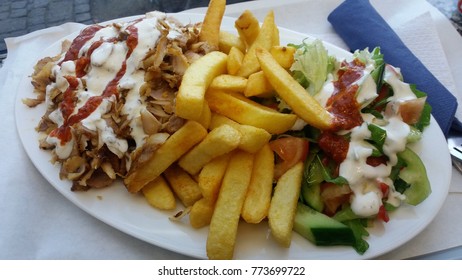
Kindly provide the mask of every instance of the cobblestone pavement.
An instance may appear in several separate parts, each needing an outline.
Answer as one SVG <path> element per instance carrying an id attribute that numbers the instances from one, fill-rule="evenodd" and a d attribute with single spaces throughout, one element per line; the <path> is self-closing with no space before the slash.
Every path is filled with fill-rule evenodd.
<path id="1" fill-rule="evenodd" d="M 3 38 L 18 36 L 40 29 L 60 24 L 67 21 L 73 21 L 85 23 L 93 23 L 90 11 L 90 0 L 13 0 L 2 0 L 0 4 L 0 51 L 7 49 Z"/>

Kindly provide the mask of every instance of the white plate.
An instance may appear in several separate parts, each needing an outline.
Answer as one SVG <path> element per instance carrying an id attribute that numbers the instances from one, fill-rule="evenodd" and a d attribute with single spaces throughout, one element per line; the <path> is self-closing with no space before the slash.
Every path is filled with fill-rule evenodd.
<path id="1" fill-rule="evenodd" d="M 178 211 L 181 207 L 174 211 L 163 212 L 150 207 L 142 196 L 128 193 L 122 183 L 118 182 L 109 188 L 84 192 L 70 192 L 71 182 L 59 180 L 59 167 L 50 164 L 50 153 L 39 149 L 37 135 L 35 128 L 45 111 L 44 104 L 32 109 L 28 108 L 20 101 L 24 98 L 33 97 L 30 77 L 24 77 L 19 86 L 15 107 L 16 123 L 20 138 L 29 157 L 39 171 L 50 183 L 57 190 L 73 203 L 94 217 L 130 235 L 163 248 L 196 258 L 207 258 L 205 247 L 208 228 L 197 230 L 190 227 L 187 218 L 177 223 L 172 222 L 167 218 Z M 282 248 L 272 239 L 266 223 L 255 225 L 240 223 L 234 255 L 234 259 L 370 259 L 390 251 L 410 240 L 425 228 L 437 214 L 447 195 L 452 171 L 450 159 L 444 136 L 433 118 L 430 125 L 426 130 L 422 141 L 413 147 L 420 155 L 425 164 L 433 191 L 429 198 L 416 207 L 404 206 L 392 214 L 388 223 L 377 223 L 374 227 L 369 229 L 370 235 L 367 240 L 371 248 L 363 255 L 359 255 L 351 248 L 346 246 L 324 247 L 316 247 L 294 232 L 290 249 Z M 281 44 L 298 43 L 309 36 L 280 28 Z M 202 21 L 203 16 L 195 14 L 178 14 L 174 16 L 185 23 Z M 352 55 L 330 44 L 325 44 L 330 54 L 345 58 Z M 57 55 L 60 49 L 60 40 L 44 51 L 43 56 Z M 234 19 L 225 17 L 222 24 L 223 29 L 234 33 Z M 67 37 L 73 38 L 74 34 Z"/>

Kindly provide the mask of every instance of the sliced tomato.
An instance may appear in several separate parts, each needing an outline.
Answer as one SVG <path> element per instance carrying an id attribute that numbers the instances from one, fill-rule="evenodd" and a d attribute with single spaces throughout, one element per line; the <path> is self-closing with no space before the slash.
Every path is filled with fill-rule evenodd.
<path id="1" fill-rule="evenodd" d="M 309 142 L 302 138 L 290 136 L 282 137 L 272 141 L 269 144 L 272 150 L 276 153 L 278 157 L 276 161 L 274 176 L 276 180 L 285 173 L 289 169 L 299 162 L 305 160 L 307 156 L 309 149 Z"/>
<path id="2" fill-rule="evenodd" d="M 341 206 L 345 203 L 349 202 L 352 191 L 348 185 L 337 185 L 332 183 L 326 182 L 321 183 L 321 197 L 323 201 L 325 206 L 324 213 L 329 216 L 333 216 Z"/>
<path id="3" fill-rule="evenodd" d="M 377 218 L 384 221 L 384 222 L 388 222 L 389 221 L 389 217 L 384 205 L 381 205 L 379 209 L 379 211 L 377 215 Z"/>
<path id="4" fill-rule="evenodd" d="M 371 156 L 366 159 L 366 163 L 371 166 L 376 167 L 382 164 L 386 165 L 387 161 L 388 161 L 388 157 L 384 156 L 375 157 Z"/>
<path id="5" fill-rule="evenodd" d="M 379 185 L 381 191 L 383 196 L 381 197 L 386 198 L 387 198 L 389 194 L 389 187 L 386 183 L 380 182 Z"/>
<path id="6" fill-rule="evenodd" d="M 416 123 L 418 122 L 420 118 L 425 104 L 426 98 L 424 97 L 420 98 L 409 100 L 404 101 L 400 103 L 398 111 L 402 118 L 404 122 L 411 125 Z"/>

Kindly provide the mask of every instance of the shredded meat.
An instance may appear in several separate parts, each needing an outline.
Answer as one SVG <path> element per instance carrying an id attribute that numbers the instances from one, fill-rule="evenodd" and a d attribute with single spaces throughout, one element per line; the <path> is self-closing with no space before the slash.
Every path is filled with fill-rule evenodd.
<path id="1" fill-rule="evenodd" d="M 168 18 L 164 20 L 159 20 L 157 28 L 161 34 L 157 42 L 146 55 L 140 67 L 145 71 L 144 82 L 139 91 L 140 96 L 144 98 L 146 105 L 138 117 L 144 131 L 148 136 L 143 145 L 139 146 L 131 135 L 130 121 L 126 115 L 122 113 L 127 93 L 121 88 L 119 98 L 113 102 L 107 112 L 102 118 L 105 123 L 115 134 L 120 139 L 125 139 L 128 144 L 127 152 L 121 154 L 111 149 L 101 140 L 102 136 L 78 123 L 72 126 L 72 133 L 75 140 L 69 157 L 61 160 L 55 153 L 52 161 L 61 163 L 60 178 L 73 181 L 72 191 L 85 191 L 92 188 L 100 188 L 108 186 L 118 178 L 124 178 L 130 170 L 145 161 L 166 139 L 183 125 L 185 121 L 175 115 L 174 108 L 175 97 L 181 82 L 184 73 L 191 63 L 209 51 L 208 45 L 199 41 L 199 25 L 190 24 L 184 26 L 174 20 Z M 58 127 L 53 118 L 52 114 L 63 100 L 64 93 L 56 87 L 51 89 L 46 87 L 57 82 L 52 70 L 70 47 L 70 42 L 64 42 L 60 56 L 42 58 L 35 66 L 32 76 L 32 84 L 36 93 L 36 98 L 23 100 L 27 106 L 34 107 L 44 102 L 48 98 L 47 104 L 51 104 L 41 119 L 36 129 L 42 136 L 40 142 L 40 148 L 54 151 L 55 146 L 46 141 L 47 136 Z M 169 30 L 174 27 L 178 34 L 172 38 L 168 36 Z M 120 33 L 118 40 L 127 40 L 129 34 Z M 116 23 L 114 27 L 121 28 Z"/>

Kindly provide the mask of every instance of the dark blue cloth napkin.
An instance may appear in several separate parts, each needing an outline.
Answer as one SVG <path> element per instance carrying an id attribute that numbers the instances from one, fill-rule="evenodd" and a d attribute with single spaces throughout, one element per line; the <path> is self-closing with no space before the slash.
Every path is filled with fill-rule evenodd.
<path id="1" fill-rule="evenodd" d="M 406 46 L 386 22 L 378 13 L 370 3 L 369 0 L 346 0 L 341 4 L 328 16 L 328 20 L 339 35 L 352 50 L 369 48 L 371 50 L 375 47 L 380 47 L 382 53 L 386 62 L 392 65 L 400 68 L 405 81 L 409 83 L 415 84 L 418 89 L 428 94 L 427 100 L 432 107 L 432 114 L 444 133 L 447 137 L 453 123 L 454 117 L 457 107 L 457 100 L 430 72 Z"/>

